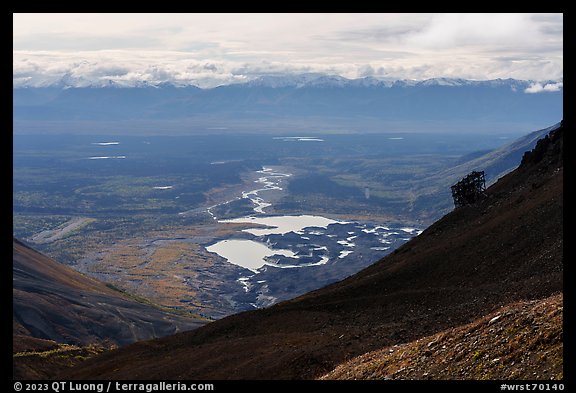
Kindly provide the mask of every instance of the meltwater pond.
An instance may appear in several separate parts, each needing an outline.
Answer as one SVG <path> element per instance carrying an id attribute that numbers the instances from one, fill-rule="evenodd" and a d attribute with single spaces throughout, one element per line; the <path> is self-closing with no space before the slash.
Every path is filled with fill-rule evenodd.
<path id="1" fill-rule="evenodd" d="M 266 259 L 275 255 L 289 257 L 296 257 L 295 253 L 289 250 L 277 249 L 271 249 L 265 244 L 250 240 L 236 239 L 231 239 L 218 242 L 206 248 L 209 252 L 213 252 L 228 260 L 231 263 L 248 269 L 254 272 L 268 263 Z"/>
<path id="2" fill-rule="evenodd" d="M 304 215 L 279 216 L 257 217 L 253 216 L 227 220 L 221 220 L 220 223 L 241 223 L 265 225 L 269 228 L 250 228 L 242 231 L 258 236 L 274 234 L 286 234 L 290 232 L 301 234 L 305 228 L 327 228 L 328 225 L 335 224 L 345 224 L 348 222 L 338 221 L 321 216 Z"/>
<path id="3" fill-rule="evenodd" d="M 246 268 L 255 273 L 261 273 L 270 268 L 288 269 L 318 266 L 345 260 L 354 257 L 358 241 L 362 248 L 377 251 L 388 251 L 407 241 L 411 237 L 419 234 L 420 230 L 399 225 L 381 226 L 366 223 L 342 221 L 316 215 L 266 215 L 264 209 L 272 205 L 266 197 L 269 191 L 282 190 L 285 180 L 292 175 L 277 168 L 266 167 L 256 173 L 261 176 L 253 182 L 258 188 L 243 191 L 241 198 L 249 199 L 253 205 L 253 214 L 239 218 L 219 220 L 212 211 L 217 205 L 211 207 L 207 210 L 214 219 L 223 224 L 253 224 L 253 228 L 244 229 L 241 231 L 253 235 L 254 239 L 245 239 L 245 235 L 235 238 L 221 240 L 207 247 L 207 251 L 218 254 L 232 264 Z"/>

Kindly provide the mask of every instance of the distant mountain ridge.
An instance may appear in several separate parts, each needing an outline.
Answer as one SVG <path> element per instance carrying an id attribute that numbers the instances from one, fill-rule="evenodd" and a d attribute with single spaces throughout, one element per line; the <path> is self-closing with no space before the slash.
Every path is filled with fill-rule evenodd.
<path id="1" fill-rule="evenodd" d="M 45 87 L 14 87 L 13 92 L 13 115 L 15 132 L 27 132 L 35 126 L 47 131 L 50 122 L 59 122 L 57 131 L 62 132 L 70 128 L 80 132 L 90 121 L 94 129 L 111 128 L 109 122 L 120 122 L 125 132 L 131 132 L 144 122 L 169 120 L 179 133 L 205 131 L 211 127 L 227 127 L 233 130 L 269 131 L 277 128 L 308 131 L 336 129 L 340 132 L 446 131 L 451 132 L 482 132 L 486 130 L 504 130 L 539 129 L 563 117 L 563 89 L 533 94 L 524 92 L 535 82 L 510 79 L 499 79 L 488 81 L 472 81 L 461 79 L 438 78 L 421 81 L 384 81 L 371 77 L 351 80 L 338 76 L 304 74 L 289 76 L 264 76 L 248 82 L 203 89 L 192 86 L 178 86 L 170 83 L 154 84 L 144 82 L 133 87 L 122 87 L 114 82 L 76 87 L 68 83 Z M 167 123 L 158 123 L 157 128 L 167 128 Z"/>
<path id="2" fill-rule="evenodd" d="M 25 79 L 19 79 L 14 81 L 13 87 L 18 89 L 23 88 L 57 88 L 61 89 L 76 88 L 164 88 L 168 87 L 183 88 L 196 88 L 207 90 L 229 86 L 254 86 L 275 88 L 288 87 L 387 87 L 450 86 L 454 87 L 463 86 L 485 86 L 489 87 L 508 86 L 512 88 L 524 89 L 535 83 L 547 84 L 560 82 L 551 80 L 547 81 L 519 80 L 511 78 L 504 79 L 500 78 L 489 80 L 473 80 L 461 78 L 439 77 L 420 80 L 406 79 L 379 78 L 371 76 L 356 78 L 348 78 L 337 75 L 318 73 L 300 73 L 296 74 L 273 74 L 259 76 L 249 80 L 232 83 L 224 83 L 218 86 L 209 88 L 202 88 L 195 84 L 173 81 L 156 82 L 144 80 L 136 80 L 124 81 L 108 79 L 100 79 L 92 80 L 67 74 L 56 80 L 51 80 L 40 83 Z"/>
<path id="3" fill-rule="evenodd" d="M 460 78 L 449 78 L 443 77 L 420 80 L 398 79 L 394 80 L 388 79 L 381 79 L 369 76 L 355 79 L 350 79 L 339 76 L 318 74 L 300 74 L 298 75 L 278 75 L 262 76 L 248 82 L 236 84 L 234 85 L 240 85 L 259 86 L 276 88 L 281 87 L 295 87 L 299 88 L 310 87 L 380 87 L 384 88 L 405 87 L 443 86 L 460 87 L 464 86 L 489 87 L 496 87 L 505 86 L 522 91 L 537 82 L 528 80 L 518 80 L 511 78 L 505 79 L 483 80 L 471 80 Z M 546 83 L 554 83 L 554 81 L 547 81 Z"/>

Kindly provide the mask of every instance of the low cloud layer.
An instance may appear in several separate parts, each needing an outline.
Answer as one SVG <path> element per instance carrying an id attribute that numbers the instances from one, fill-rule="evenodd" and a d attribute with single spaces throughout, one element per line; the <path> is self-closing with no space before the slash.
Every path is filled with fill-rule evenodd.
<path id="1" fill-rule="evenodd" d="M 534 83 L 527 88 L 525 90 L 526 93 L 533 93 L 552 92 L 556 92 L 561 90 L 563 86 L 563 82 L 560 82 L 556 83 L 549 83 L 545 84 L 539 83 Z"/>
<path id="2" fill-rule="evenodd" d="M 209 87 L 246 81 L 265 75 L 291 74 L 315 72 L 338 75 L 352 79 L 368 76 L 384 79 L 411 79 L 420 80 L 438 77 L 450 77 L 483 80 L 501 78 L 511 78 L 538 81 L 528 94 L 562 87 L 544 81 L 561 81 L 563 76 L 563 14 L 177 14 L 14 14 L 13 86 L 45 86 L 57 83 L 74 86 L 100 86 L 110 84 L 133 86 L 145 83 L 157 84 L 162 82 Z"/>

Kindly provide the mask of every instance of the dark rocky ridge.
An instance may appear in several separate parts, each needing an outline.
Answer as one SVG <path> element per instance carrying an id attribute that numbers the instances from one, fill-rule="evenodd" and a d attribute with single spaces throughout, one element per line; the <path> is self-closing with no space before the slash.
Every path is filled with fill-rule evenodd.
<path id="1" fill-rule="evenodd" d="M 563 290 L 563 126 L 553 132 L 540 161 L 526 160 L 519 168 L 502 178 L 487 190 L 487 197 L 477 204 L 460 208 L 448 214 L 393 253 L 348 279 L 266 309 L 238 314 L 209 324 L 197 330 L 160 339 L 137 343 L 97 357 L 64 374 L 59 378 L 166 379 L 278 379 L 316 378 L 328 372 L 347 359 L 391 345 L 404 343 L 473 321 L 513 302 L 546 297 Z"/>

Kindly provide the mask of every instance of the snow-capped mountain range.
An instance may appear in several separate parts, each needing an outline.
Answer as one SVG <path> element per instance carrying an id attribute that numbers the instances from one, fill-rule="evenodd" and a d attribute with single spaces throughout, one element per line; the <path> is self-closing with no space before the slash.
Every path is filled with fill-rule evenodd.
<path id="1" fill-rule="evenodd" d="M 537 82 L 531 81 L 525 81 L 510 79 L 500 79 L 480 81 L 457 78 L 433 78 L 420 81 L 416 80 L 387 80 L 371 77 L 367 77 L 355 79 L 350 79 L 334 75 L 312 74 L 300 74 L 298 75 L 280 75 L 262 76 L 244 84 L 250 86 L 269 87 L 273 88 L 288 87 L 294 87 L 298 88 L 309 87 L 385 87 L 383 88 L 398 87 L 435 86 L 450 86 L 454 87 L 469 86 L 497 87 L 505 85 L 513 87 L 525 87 Z M 552 80 L 544 83 L 554 83 Z"/>
<path id="2" fill-rule="evenodd" d="M 430 129 L 451 131 L 470 130 L 539 129 L 563 119 L 563 82 L 547 81 L 543 82 L 502 79 L 483 81 L 448 78 L 435 78 L 422 81 L 402 80 L 383 80 L 371 77 L 348 79 L 340 76 L 311 74 L 261 76 L 250 81 L 204 89 L 191 85 L 183 85 L 170 82 L 154 83 L 145 81 L 130 85 L 102 79 L 98 84 L 90 84 L 85 79 L 79 86 L 71 75 L 45 87 L 33 87 L 15 84 L 13 91 L 13 117 L 16 131 L 33 121 L 46 128 L 46 121 L 57 122 L 83 121 L 96 122 L 132 121 L 136 122 L 167 121 L 189 125 L 177 128 L 183 133 L 191 127 L 223 127 L 234 129 L 242 124 L 252 133 L 255 125 L 265 129 L 318 129 L 335 128 L 348 132 L 375 132 L 392 127 L 396 130 L 425 131 Z"/>
<path id="3" fill-rule="evenodd" d="M 214 88 L 236 85 L 238 86 L 280 88 L 291 87 L 299 88 L 312 87 L 380 87 L 384 88 L 399 87 L 438 86 L 449 86 L 453 87 L 472 86 L 494 87 L 507 86 L 514 88 L 525 89 L 537 83 L 544 85 L 554 85 L 556 89 L 562 89 L 562 81 L 530 81 L 510 79 L 472 80 L 457 78 L 438 77 L 424 80 L 382 79 L 369 76 L 355 79 L 351 79 L 336 75 L 316 73 L 303 73 L 301 74 L 277 74 L 260 76 L 250 80 L 220 85 Z M 41 81 L 24 78 L 14 78 L 13 83 L 13 88 L 45 88 L 49 87 L 62 88 L 104 88 L 108 87 L 131 88 L 164 87 L 169 86 L 182 88 L 185 87 L 198 87 L 193 83 L 186 83 L 179 81 L 156 81 L 138 80 L 122 81 L 110 79 L 92 79 L 67 73 L 57 79 L 48 79 Z"/>

